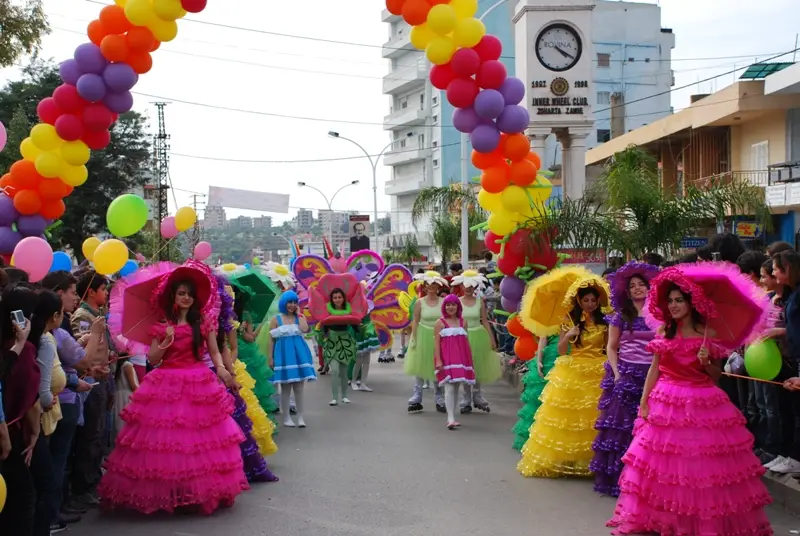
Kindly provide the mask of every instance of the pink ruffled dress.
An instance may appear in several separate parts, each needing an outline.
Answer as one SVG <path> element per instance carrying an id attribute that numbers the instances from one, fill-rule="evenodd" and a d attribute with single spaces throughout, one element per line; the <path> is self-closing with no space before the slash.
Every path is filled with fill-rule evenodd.
<path id="1" fill-rule="evenodd" d="M 450 327 L 443 318 L 444 327 L 440 331 L 440 356 L 443 366 L 442 370 L 436 370 L 436 379 L 440 386 L 446 383 L 458 383 L 475 384 L 476 380 L 471 351 L 467 332 L 463 326 L 463 319 L 459 319 L 459 327 Z"/>
<path id="2" fill-rule="evenodd" d="M 647 345 L 648 350 L 660 356 L 660 376 L 648 399 L 649 413 L 647 421 L 636 419 L 633 442 L 623 457 L 624 467 L 619 483 L 621 492 L 613 517 L 607 525 L 617 528 L 612 534 L 656 533 L 665 536 L 765 536 L 774 534 L 763 508 L 772 501 L 760 477 L 765 471 L 753 452 L 753 437 L 745 427 L 745 418 L 724 393 L 704 371 L 696 356 L 703 343 L 701 338 L 678 338 L 673 339 L 657 338 Z M 710 341 L 706 343 L 714 358 L 722 357 L 722 350 Z"/>
<path id="3" fill-rule="evenodd" d="M 237 495 L 249 488 L 243 469 L 243 463 L 239 445 L 245 438 L 233 417 L 234 399 L 202 360 L 195 359 L 192 349 L 192 330 L 188 324 L 175 326 L 174 341 L 166 351 L 161 365 L 148 374 L 121 414 L 125 423 L 117 439 L 115 448 L 107 459 L 106 469 L 97 491 L 106 506 L 137 510 L 146 514 L 162 511 L 172 512 L 179 507 L 198 507 L 204 514 L 210 514 L 219 507 L 232 505 Z M 153 329 L 153 338 L 164 338 L 167 324 L 158 324 Z"/>

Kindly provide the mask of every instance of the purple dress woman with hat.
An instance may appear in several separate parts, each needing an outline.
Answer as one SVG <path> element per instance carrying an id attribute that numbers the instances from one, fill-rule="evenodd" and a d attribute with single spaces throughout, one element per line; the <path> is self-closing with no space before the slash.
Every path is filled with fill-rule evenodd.
<path id="1" fill-rule="evenodd" d="M 607 317 L 610 326 L 607 350 L 606 374 L 601 384 L 603 392 L 598 405 L 600 415 L 595 425 L 598 433 L 592 447 L 595 453 L 589 469 L 595 474 L 594 490 L 598 493 L 615 497 L 619 495 L 618 481 L 623 467 L 622 458 L 632 440 L 632 434 L 646 377 L 652 360 L 652 354 L 646 350 L 646 346 L 654 337 L 655 333 L 648 328 L 642 315 L 650 281 L 659 271 L 656 266 L 632 261 L 622 267 L 609 277 L 615 313 Z"/>

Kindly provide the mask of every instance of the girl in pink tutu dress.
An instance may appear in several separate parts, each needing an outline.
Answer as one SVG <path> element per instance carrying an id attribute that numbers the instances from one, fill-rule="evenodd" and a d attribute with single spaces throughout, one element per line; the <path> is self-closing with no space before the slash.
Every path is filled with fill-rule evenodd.
<path id="1" fill-rule="evenodd" d="M 248 488 L 239 445 L 245 438 L 232 416 L 235 401 L 225 388 L 235 386 L 232 377 L 223 365 L 216 339 L 216 323 L 219 312 L 219 299 L 215 281 L 206 267 L 190 261 L 162 277 L 154 296 L 154 304 L 165 321 L 154 326 L 151 331 L 153 338 L 148 358 L 156 368 L 146 376 L 121 414 L 125 424 L 108 459 L 98 491 L 104 505 L 137 510 L 145 514 L 186 508 L 197 509 L 209 515 L 220 506 L 231 506 L 236 496 Z M 216 376 L 202 360 L 207 350 L 217 370 Z"/>
<path id="2" fill-rule="evenodd" d="M 455 413 L 459 405 L 459 384 L 474 385 L 476 381 L 471 351 L 467 334 L 467 323 L 462 317 L 462 306 L 459 298 L 450 293 L 443 301 L 442 310 L 442 317 L 436 323 L 434 329 L 434 363 L 436 371 L 436 378 L 439 386 L 444 386 L 445 405 L 447 414 L 447 428 L 453 430 L 461 425 L 455 419 Z"/>
<path id="3" fill-rule="evenodd" d="M 689 279 L 676 267 L 665 271 L 651 281 L 649 312 L 665 324 L 647 348 L 655 354 L 645 384 L 633 440 L 623 459 L 625 465 L 619 483 L 621 492 L 610 526 L 616 528 L 613 534 L 655 533 L 664 536 L 765 536 L 774 534 L 763 509 L 772 500 L 760 478 L 764 470 L 753 452 L 753 437 L 746 428 L 745 418 L 716 383 L 721 371 L 714 360 L 725 357 L 723 349 L 713 341 L 717 334 L 705 327 L 705 319 L 716 315 L 716 305 L 706 298 L 702 288 Z"/>

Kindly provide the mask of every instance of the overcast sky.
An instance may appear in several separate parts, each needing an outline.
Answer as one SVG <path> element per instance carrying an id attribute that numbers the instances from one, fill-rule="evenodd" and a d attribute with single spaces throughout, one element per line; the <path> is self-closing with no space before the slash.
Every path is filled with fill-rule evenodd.
<path id="1" fill-rule="evenodd" d="M 262 162 L 345 158 L 363 155 L 355 145 L 326 137 L 331 129 L 360 142 L 372 155 L 379 152 L 390 139 L 381 126 L 390 106 L 380 87 L 388 68 L 381 56 L 381 46 L 387 39 L 387 27 L 380 19 L 382 0 L 307 0 L 299 1 L 210 0 L 206 11 L 180 21 L 178 38 L 154 53 L 154 70 L 141 77 L 135 89 L 135 109 L 149 117 L 154 130 L 156 117 L 152 100 L 172 101 L 166 109 L 167 130 L 171 137 L 171 174 L 178 204 L 189 204 L 192 193 L 206 193 L 209 185 L 291 194 L 291 207 L 325 208 L 325 203 L 317 192 L 297 188 L 297 181 L 312 183 L 330 195 L 341 185 L 358 178 L 362 183 L 343 192 L 334 201 L 334 209 L 372 213 L 372 168 L 366 159 L 297 163 Z M 797 0 L 662 0 L 662 26 L 672 28 L 676 36 L 673 67 L 678 87 L 723 73 L 758 59 L 795 48 Z M 53 31 L 44 41 L 43 55 L 60 61 L 71 56 L 75 47 L 86 41 L 85 28 L 103 6 L 91 0 L 44 0 Z M 688 105 L 689 94 L 719 89 L 735 81 L 732 74 L 673 93 L 672 104 L 677 108 Z M 383 194 L 383 184 L 390 174 L 381 162 L 378 167 L 378 204 L 381 214 L 389 210 L 389 198 Z M 19 76 L 15 69 L 0 70 L 0 83 Z M 272 214 L 278 223 L 293 215 L 286 215 Z M 483 10 L 496 0 L 481 0 Z M 264 31 L 308 38 L 270 35 Z M 229 215 L 256 214 L 230 210 Z"/>

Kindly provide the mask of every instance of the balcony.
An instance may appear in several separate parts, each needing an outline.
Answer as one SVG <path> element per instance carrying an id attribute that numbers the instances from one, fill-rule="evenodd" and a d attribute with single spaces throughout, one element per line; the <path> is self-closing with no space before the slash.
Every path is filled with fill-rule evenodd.
<path id="1" fill-rule="evenodd" d="M 402 19 L 402 17 L 391 13 L 386 9 L 383 9 L 381 13 L 381 18 L 382 22 L 386 23 L 390 23 L 398 21 Z"/>
<path id="2" fill-rule="evenodd" d="M 393 166 L 426 159 L 431 155 L 431 148 L 400 148 L 400 149 L 387 152 L 384 157 L 384 165 L 389 166 Z"/>
<path id="3" fill-rule="evenodd" d="M 412 65 L 392 71 L 383 78 L 383 94 L 392 94 L 403 93 L 415 87 L 424 85 L 428 75 L 427 67 L 424 60 L 420 59 Z"/>
<path id="4" fill-rule="evenodd" d="M 385 195 L 396 196 L 416 193 L 423 189 L 432 185 L 430 181 L 425 179 L 418 175 L 416 175 L 411 177 L 386 181 L 385 186 Z"/>
<path id="5" fill-rule="evenodd" d="M 392 38 L 383 45 L 382 50 L 382 57 L 387 59 L 399 57 L 414 49 L 410 41 L 409 33 L 404 33 L 403 35 Z"/>
<path id="6" fill-rule="evenodd" d="M 771 184 L 770 175 L 770 171 L 740 171 L 726 172 L 694 180 L 687 180 L 688 183 L 698 188 L 702 188 L 704 184 L 721 183 L 725 183 L 733 180 L 750 183 L 753 186 L 762 187 L 766 187 Z"/>
<path id="7" fill-rule="evenodd" d="M 410 126 L 423 125 L 428 117 L 427 112 L 419 109 L 406 108 L 394 112 L 384 117 L 384 122 L 383 129 L 388 131 L 399 130 Z"/>

